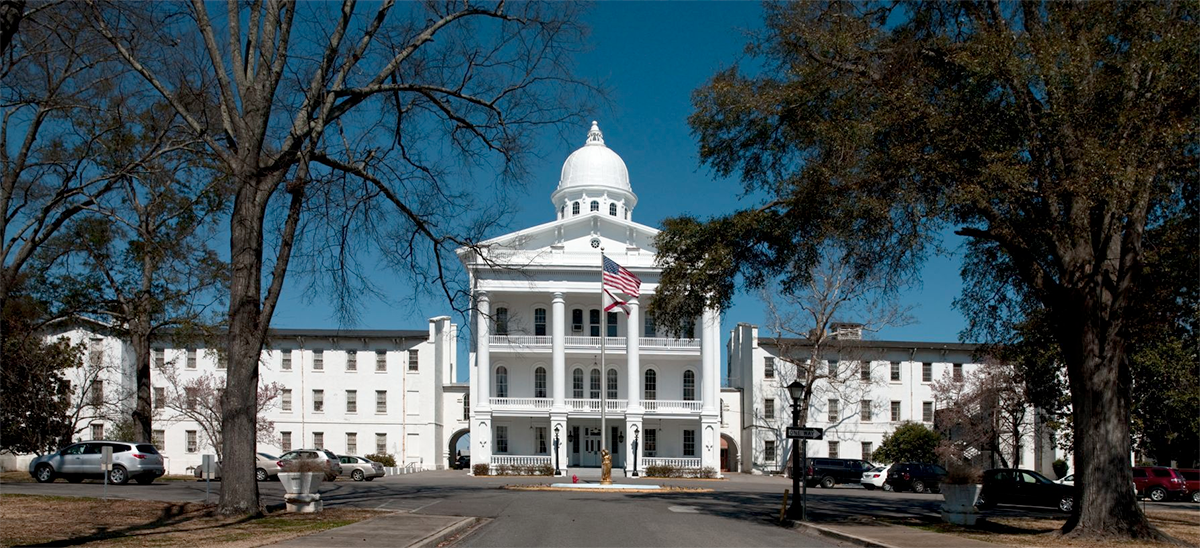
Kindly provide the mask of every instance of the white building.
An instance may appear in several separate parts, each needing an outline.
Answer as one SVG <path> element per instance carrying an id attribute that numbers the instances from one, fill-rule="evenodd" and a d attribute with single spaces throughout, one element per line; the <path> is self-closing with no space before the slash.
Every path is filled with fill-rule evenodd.
<path id="1" fill-rule="evenodd" d="M 602 437 L 613 456 L 613 466 L 631 472 L 657 463 L 686 468 L 720 468 L 720 425 L 719 322 L 716 310 L 696 319 L 694 332 L 683 338 L 667 337 L 640 309 L 654 295 L 659 278 L 653 241 L 659 230 L 632 221 L 637 202 L 624 161 L 606 145 L 595 122 L 583 146 L 566 158 L 558 186 L 551 196 L 554 221 L 489 240 L 458 253 L 470 276 L 475 306 L 471 375 L 471 446 L 473 464 L 548 464 L 564 469 L 599 466 Z M 604 312 L 601 294 L 601 252 L 642 279 L 641 296 L 628 301 L 630 312 Z M 606 350 L 601 364 L 602 333 Z M 602 433 L 602 398 L 606 432 Z"/>

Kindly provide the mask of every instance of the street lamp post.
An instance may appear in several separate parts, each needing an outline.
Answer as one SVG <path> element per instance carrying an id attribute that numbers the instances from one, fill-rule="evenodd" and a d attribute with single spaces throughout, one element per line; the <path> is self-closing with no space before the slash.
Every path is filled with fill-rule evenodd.
<path id="1" fill-rule="evenodd" d="M 555 477 L 561 475 L 559 458 L 560 438 L 560 426 L 556 424 L 554 430 L 554 437 L 553 444 L 555 455 Z"/>
<path id="2" fill-rule="evenodd" d="M 639 428 L 634 424 L 634 437 L 631 443 L 631 449 L 633 461 L 632 477 L 638 477 L 638 466 L 637 461 L 639 441 Z"/>
<path id="3" fill-rule="evenodd" d="M 800 479 L 807 471 L 801 467 L 799 443 L 805 443 L 801 440 L 792 440 L 792 465 L 793 499 L 788 511 L 788 518 L 805 522 L 806 516 L 805 500 L 806 496 L 806 481 L 802 489 Z M 800 427 L 800 411 L 805 389 L 804 384 L 797 379 L 786 387 L 792 400 L 791 406 L 792 414 L 792 427 Z"/>

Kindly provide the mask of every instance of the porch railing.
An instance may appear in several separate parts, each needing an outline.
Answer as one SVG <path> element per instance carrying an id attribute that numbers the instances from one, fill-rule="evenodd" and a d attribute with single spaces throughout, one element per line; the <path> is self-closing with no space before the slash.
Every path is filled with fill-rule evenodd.
<path id="1" fill-rule="evenodd" d="M 551 456 L 545 455 L 492 455 L 490 464 L 491 466 L 510 465 L 523 465 L 521 466 L 535 465 L 552 464 Z"/>
<path id="2" fill-rule="evenodd" d="M 643 400 L 641 403 L 647 413 L 697 413 L 701 411 L 702 406 L 702 402 L 698 401 L 676 400 Z"/>
<path id="3" fill-rule="evenodd" d="M 586 399 L 572 398 L 564 400 L 570 411 L 585 412 L 600 412 L 601 406 L 601 399 Z M 621 399 L 610 399 L 605 402 L 607 412 L 622 412 L 626 410 L 627 406 L 627 400 Z"/>
<path id="4" fill-rule="evenodd" d="M 502 398 L 494 397 L 489 400 L 493 409 L 504 410 L 549 410 L 552 406 L 552 398 L 529 398 L 507 397 Z"/>
<path id="5" fill-rule="evenodd" d="M 510 335 L 489 335 L 489 341 L 490 345 L 535 349 L 548 349 L 552 347 L 553 341 L 552 336 Z M 701 340 L 693 338 L 680 339 L 664 337 L 641 337 L 639 341 L 639 347 L 649 349 L 699 349 Z M 600 337 L 584 336 L 566 336 L 563 341 L 566 348 L 598 348 L 600 344 Z M 618 352 L 624 351 L 626 344 L 626 337 L 606 337 L 605 345 Z"/>
<path id="6" fill-rule="evenodd" d="M 641 460 L 647 468 L 653 466 L 669 466 L 677 468 L 701 468 L 701 458 L 695 458 L 658 457 L 645 457 Z"/>

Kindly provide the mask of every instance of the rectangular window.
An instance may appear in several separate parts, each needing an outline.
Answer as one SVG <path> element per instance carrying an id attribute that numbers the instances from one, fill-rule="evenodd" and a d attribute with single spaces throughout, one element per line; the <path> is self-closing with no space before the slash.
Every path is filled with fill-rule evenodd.
<path id="1" fill-rule="evenodd" d="M 386 351 L 382 350 L 375 350 L 375 372 L 387 372 L 387 362 Z"/>
<path id="2" fill-rule="evenodd" d="M 683 455 L 686 457 L 695 457 L 695 430 L 683 430 Z"/>
<path id="3" fill-rule="evenodd" d="M 582 309 L 572 309 L 572 326 L 571 328 L 573 332 L 583 332 L 583 313 Z"/>
<path id="4" fill-rule="evenodd" d="M 873 442 L 862 442 L 862 459 L 870 462 L 873 451 Z"/>
<path id="5" fill-rule="evenodd" d="M 198 451 L 197 442 L 197 431 L 193 430 L 186 430 L 186 446 L 185 451 L 188 453 L 195 453 Z"/>
<path id="6" fill-rule="evenodd" d="M 281 350 L 281 370 L 292 370 L 292 350 Z"/>
<path id="7" fill-rule="evenodd" d="M 863 382 L 871 382 L 871 366 L 870 362 L 865 361 L 860 363 L 860 380 Z"/>
<path id="8" fill-rule="evenodd" d="M 281 448 L 284 452 L 292 450 L 292 433 L 289 431 L 281 431 Z"/>
<path id="9" fill-rule="evenodd" d="M 324 355 L 323 350 L 313 350 L 313 365 L 312 367 L 314 371 L 320 371 L 324 369 Z"/>
<path id="10" fill-rule="evenodd" d="M 152 437 L 151 441 L 154 446 L 161 452 L 166 452 L 165 441 L 165 430 L 152 430 Z"/>
<path id="11" fill-rule="evenodd" d="M 769 420 L 775 418 L 775 400 L 771 398 L 767 398 L 764 402 L 764 418 Z"/>
<path id="12" fill-rule="evenodd" d="M 606 397 L 610 400 L 614 400 L 618 399 L 618 376 L 615 370 L 610 370 L 607 376 L 606 385 L 607 394 Z"/>
<path id="13" fill-rule="evenodd" d="M 777 458 L 776 453 L 776 442 L 773 440 L 764 440 L 764 459 L 766 463 L 775 463 Z"/>
<path id="14" fill-rule="evenodd" d="M 356 372 L 358 368 L 357 369 L 358 359 L 358 352 L 346 352 L 346 357 L 345 368 L 347 372 Z"/>
<path id="15" fill-rule="evenodd" d="M 645 429 L 645 443 L 644 450 L 647 454 L 652 456 L 656 451 L 656 429 Z"/>
<path id="16" fill-rule="evenodd" d="M 616 337 L 618 334 L 618 318 L 617 313 L 613 312 L 609 312 L 606 314 L 607 318 L 607 337 Z"/>
<path id="17" fill-rule="evenodd" d="M 828 458 L 839 458 L 839 442 L 835 441 L 828 441 Z"/>
<path id="18" fill-rule="evenodd" d="M 357 413 L 357 390 L 346 390 L 346 413 L 350 414 Z"/>
<path id="19" fill-rule="evenodd" d="M 496 309 L 495 322 L 495 335 L 508 335 L 508 309 L 504 307 L 500 307 Z"/>
<path id="20" fill-rule="evenodd" d="M 548 454 L 546 435 L 546 427 L 535 427 L 535 435 L 538 454 Z"/>
<path id="21" fill-rule="evenodd" d="M 956 363 L 952 365 L 953 377 L 954 382 L 963 382 L 963 365 L 960 363 Z"/>
<path id="22" fill-rule="evenodd" d="M 313 447 L 316 449 L 324 449 L 324 437 L 323 432 L 313 432 Z"/>
<path id="23" fill-rule="evenodd" d="M 654 318 L 651 313 L 647 313 L 645 317 L 644 330 L 644 336 L 650 338 L 656 337 L 656 328 Z"/>
<path id="24" fill-rule="evenodd" d="M 376 441 L 375 442 L 376 449 L 375 450 L 376 454 L 387 454 L 387 437 L 386 433 L 377 433 L 375 437 Z"/>
<path id="25" fill-rule="evenodd" d="M 195 387 L 185 387 L 185 406 L 188 411 L 195 410 L 197 405 L 199 396 L 198 395 L 198 389 Z"/>
<path id="26" fill-rule="evenodd" d="M 894 382 L 899 382 L 901 379 L 901 367 L 900 362 L 894 362 L 896 361 L 890 363 L 890 380 Z"/>
<path id="27" fill-rule="evenodd" d="M 164 387 L 154 387 L 154 409 L 164 409 L 166 406 L 166 395 Z"/>
<path id="28" fill-rule="evenodd" d="M 357 448 L 357 433 L 353 432 L 347 432 L 346 435 L 346 452 L 349 454 L 354 455 L 358 453 Z"/>
<path id="29" fill-rule="evenodd" d="M 839 400 L 835 399 L 828 399 L 828 405 L 827 422 L 832 423 L 837 422 L 839 415 L 839 410 L 838 408 Z"/>
<path id="30" fill-rule="evenodd" d="M 861 404 L 860 415 L 860 422 L 872 422 L 872 409 L 870 400 L 863 400 L 859 403 Z"/>
<path id="31" fill-rule="evenodd" d="M 324 391 L 319 389 L 315 389 L 312 391 L 313 405 L 313 412 L 323 412 L 324 408 Z"/>
<path id="32" fill-rule="evenodd" d="M 409 359 L 408 362 L 408 372 L 415 372 L 419 370 L 419 357 L 417 349 L 410 349 L 408 352 Z"/>
<path id="33" fill-rule="evenodd" d="M 196 369 L 197 365 L 197 359 L 196 355 L 198 351 L 194 349 L 190 349 L 185 352 L 187 352 L 187 363 L 186 365 L 188 369 Z"/>
<path id="34" fill-rule="evenodd" d="M 498 453 L 508 453 L 508 426 L 496 426 L 496 441 L 495 445 Z"/>
<path id="35" fill-rule="evenodd" d="M 923 403 L 922 408 L 923 422 L 933 422 L 934 414 L 934 409 L 933 402 L 927 401 Z"/>
<path id="36" fill-rule="evenodd" d="M 281 396 L 281 411 L 292 411 L 292 389 L 282 389 Z"/>
<path id="37" fill-rule="evenodd" d="M 933 373 L 932 372 L 933 367 L 931 362 L 924 362 L 922 365 L 922 382 L 931 382 Z"/>
<path id="38" fill-rule="evenodd" d="M 164 349 L 153 349 L 153 364 L 155 368 L 162 369 L 165 364 L 165 353 Z"/>
<path id="39" fill-rule="evenodd" d="M 764 365 L 764 378 L 769 379 L 775 378 L 775 362 L 773 357 L 766 357 Z"/>
<path id="40" fill-rule="evenodd" d="M 387 390 L 376 390 L 376 414 L 387 414 Z"/>
<path id="41" fill-rule="evenodd" d="M 537 308 L 534 312 L 534 318 L 535 336 L 546 336 L 546 310 L 543 308 Z"/>
<path id="42" fill-rule="evenodd" d="M 890 418 L 891 422 L 900 422 L 901 418 L 901 401 L 891 401 L 890 411 L 891 416 Z"/>
<path id="43" fill-rule="evenodd" d="M 104 425 L 101 423 L 90 424 L 91 430 L 91 439 L 96 440 L 100 440 L 104 439 Z"/>
<path id="44" fill-rule="evenodd" d="M 103 405 L 104 399 L 103 380 L 96 379 L 91 382 L 90 397 L 91 405 L 98 407 Z"/>
<path id="45" fill-rule="evenodd" d="M 593 309 L 589 311 L 589 328 L 590 336 L 596 337 L 600 337 L 600 311 L 597 309 Z"/>
<path id="46" fill-rule="evenodd" d="M 470 412 L 469 395 L 464 395 L 463 400 L 463 413 L 462 420 L 466 421 L 470 419 Z"/>

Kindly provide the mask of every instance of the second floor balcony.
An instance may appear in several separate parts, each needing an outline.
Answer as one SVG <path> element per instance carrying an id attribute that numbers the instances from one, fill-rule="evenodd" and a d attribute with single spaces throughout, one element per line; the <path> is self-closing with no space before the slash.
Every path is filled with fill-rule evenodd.
<path id="1" fill-rule="evenodd" d="M 519 335 L 490 335 L 489 340 L 491 351 L 536 352 L 548 352 L 552 350 L 553 341 L 551 336 Z M 697 353 L 700 349 L 700 338 L 639 337 L 638 341 L 639 349 L 644 352 L 669 353 Z M 601 336 L 565 336 L 564 341 L 565 351 L 586 351 L 593 352 L 599 349 L 601 344 Z M 624 353 L 626 349 L 626 337 L 606 337 L 604 343 L 608 351 L 617 354 Z"/>
<path id="2" fill-rule="evenodd" d="M 493 412 L 509 412 L 523 415 L 538 416 L 548 414 L 552 408 L 553 400 L 549 398 L 506 397 L 494 397 L 489 399 Z M 641 405 L 646 415 L 699 415 L 702 408 L 702 402 L 693 400 L 641 400 Z M 602 401 L 597 398 L 567 398 L 564 402 L 569 414 L 600 414 Z M 623 399 L 609 399 L 604 401 L 606 413 L 626 413 L 629 401 Z"/>

